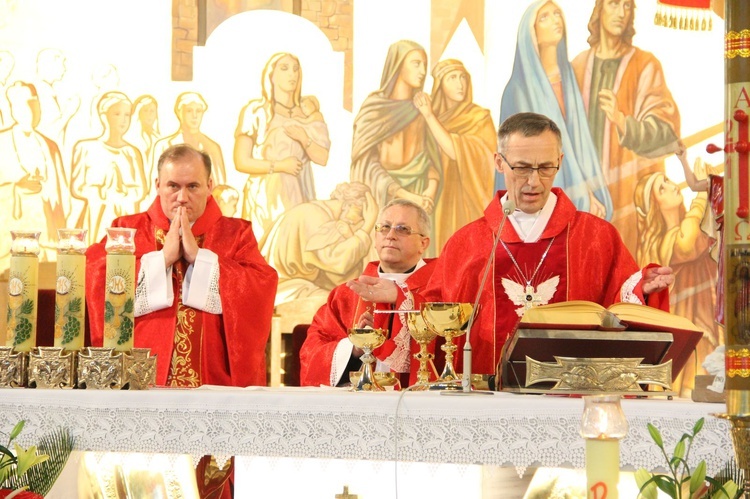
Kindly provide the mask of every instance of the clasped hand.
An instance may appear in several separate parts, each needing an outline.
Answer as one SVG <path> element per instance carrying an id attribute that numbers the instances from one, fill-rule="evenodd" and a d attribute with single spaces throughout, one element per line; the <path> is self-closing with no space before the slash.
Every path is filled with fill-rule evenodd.
<path id="1" fill-rule="evenodd" d="M 184 207 L 179 207 L 167 233 L 163 249 L 166 267 L 169 267 L 183 257 L 191 266 L 195 261 L 199 248 L 196 240 L 192 232 L 187 213 Z"/>

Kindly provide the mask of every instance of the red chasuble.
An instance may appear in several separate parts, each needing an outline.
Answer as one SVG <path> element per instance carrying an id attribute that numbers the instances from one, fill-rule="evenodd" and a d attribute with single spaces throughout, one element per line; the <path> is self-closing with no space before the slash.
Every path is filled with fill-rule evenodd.
<path id="1" fill-rule="evenodd" d="M 480 299 L 479 312 L 472 327 L 473 372 L 494 374 L 505 341 L 516 325 L 523 310 L 523 301 L 530 300 L 538 304 L 577 300 L 588 300 L 607 306 L 623 300 L 621 289 L 626 281 L 639 271 L 639 267 L 624 245 L 618 232 L 611 224 L 588 213 L 578 211 L 561 189 L 552 188 L 558 200 L 549 222 L 537 243 L 523 243 L 510 221 L 504 225 L 500 240 L 506 244 L 498 244 L 493 264 Z M 429 283 L 415 298 L 416 302 L 431 301 L 464 302 L 474 304 L 485 266 L 490 257 L 493 241 L 502 220 L 501 198 L 505 192 L 500 190 L 484 212 L 484 216 L 457 231 L 444 248 Z M 668 291 L 664 291 L 649 296 L 649 304 L 668 311 Z M 639 280 L 631 297 L 646 303 Z M 458 355 L 455 362 L 457 372 L 461 372 L 462 358 Z M 465 335 L 457 339 L 458 351 L 462 351 Z"/>
<path id="2" fill-rule="evenodd" d="M 372 303 L 361 301 L 358 295 L 343 284 L 338 286 L 330 293 L 326 304 L 321 307 L 316 314 L 308 331 L 307 337 L 300 351 L 300 364 L 301 368 L 300 379 L 301 385 L 306 386 L 330 385 L 331 370 L 334 351 L 341 340 L 347 337 L 347 330 L 353 326 L 356 318 L 364 312 L 365 306 Z M 386 327 L 391 322 L 389 338 L 380 348 L 373 352 L 380 361 L 386 359 L 395 349 L 393 338 L 403 326 L 397 314 L 376 314 L 376 327 Z M 427 282 L 434 268 L 435 259 L 425 259 L 426 265 L 417 270 L 409 276 L 406 282 L 412 292 L 419 291 Z M 409 385 L 416 383 L 419 363 L 411 355 Z M 378 276 L 379 261 L 368 263 L 363 275 Z M 399 292 L 398 301 L 393 308 L 398 309 L 404 300 L 403 293 Z M 411 354 L 417 353 L 419 349 L 417 343 L 411 340 Z M 390 308 L 385 304 L 377 304 L 377 308 Z M 382 319 L 384 324 L 377 324 Z"/>
<path id="3" fill-rule="evenodd" d="M 201 350 L 190 357 L 199 360 L 199 378 L 202 384 L 233 386 L 266 385 L 265 348 L 270 331 L 274 300 L 278 278 L 275 270 L 268 265 L 261 255 L 250 223 L 241 219 L 223 217 L 213 198 L 209 197 L 205 212 L 191 228 L 200 246 L 217 254 L 220 271 L 219 286 L 223 313 L 219 315 L 192 309 L 198 316 L 191 322 L 202 330 L 191 333 L 191 338 L 200 338 L 191 348 Z M 151 354 L 157 354 L 157 384 L 165 386 L 175 345 L 176 320 L 181 290 L 181 279 L 172 279 L 175 299 L 172 306 L 135 318 L 134 347 L 151 348 Z M 101 346 L 103 342 L 104 287 L 106 267 L 105 239 L 93 245 L 87 251 L 86 295 L 90 321 L 92 346 Z M 147 212 L 118 218 L 111 226 L 136 228 L 136 252 L 137 274 L 140 269 L 140 259 L 144 254 L 159 250 L 163 244 L 158 241 L 157 233 L 169 231 L 169 221 L 162 211 L 158 196 Z"/>

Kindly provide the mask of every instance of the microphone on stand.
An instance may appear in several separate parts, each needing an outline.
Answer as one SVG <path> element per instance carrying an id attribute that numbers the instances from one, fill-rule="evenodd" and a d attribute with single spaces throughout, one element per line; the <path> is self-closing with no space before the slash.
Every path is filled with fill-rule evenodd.
<path id="1" fill-rule="evenodd" d="M 472 350 L 470 342 L 470 337 L 471 331 L 477 311 L 478 306 L 488 275 L 504 225 L 508 217 L 515 209 L 515 204 L 513 200 L 509 199 L 502 205 L 503 213 L 503 217 L 497 233 L 494 239 L 492 250 L 488 258 L 484 271 L 480 286 L 478 290 L 467 328 L 466 339 L 463 349 L 463 368 L 462 387 L 464 393 L 471 393 L 472 357 Z"/>

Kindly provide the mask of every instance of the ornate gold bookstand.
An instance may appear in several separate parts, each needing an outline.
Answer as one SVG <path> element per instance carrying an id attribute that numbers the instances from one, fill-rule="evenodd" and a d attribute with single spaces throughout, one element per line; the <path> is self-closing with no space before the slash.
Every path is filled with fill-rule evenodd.
<path id="1" fill-rule="evenodd" d="M 560 393 L 593 394 L 602 392 L 648 396 L 675 396 L 671 389 L 671 383 L 684 365 L 676 365 L 672 333 L 663 332 L 542 329 L 517 329 L 505 346 L 497 372 L 499 381 L 497 386 L 504 391 L 527 393 Z M 680 352 L 684 345 L 679 345 Z"/>
<path id="2" fill-rule="evenodd" d="M 6 388 L 23 387 L 26 383 L 27 373 L 28 353 L 24 352 L 14 352 L 13 347 L 0 346 L 0 388 Z"/>
<path id="3" fill-rule="evenodd" d="M 79 353 L 78 376 L 78 387 L 92 389 L 118 389 L 122 388 L 136 390 L 147 389 L 149 385 L 155 385 L 156 357 L 150 357 L 150 349 L 132 349 L 130 353 L 117 352 L 109 348 L 97 348 L 90 347 Z"/>

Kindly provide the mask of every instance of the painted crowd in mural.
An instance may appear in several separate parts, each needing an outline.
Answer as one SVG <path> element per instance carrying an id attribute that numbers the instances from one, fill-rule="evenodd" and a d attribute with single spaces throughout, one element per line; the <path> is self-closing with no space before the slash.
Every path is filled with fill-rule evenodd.
<path id="1" fill-rule="evenodd" d="M 4 17 L 0 29 L 0 213 L 5 226 L 40 229 L 43 261 L 55 259 L 56 228 L 86 227 L 90 243 L 100 240 L 113 218 L 145 209 L 153 199 L 157 157 L 171 144 L 186 142 L 207 152 L 213 161 L 213 194 L 224 214 L 251 220 L 263 254 L 280 275 L 277 304 L 304 298 L 324 301 L 332 287 L 357 276 L 373 255 L 372 234 L 379 208 L 392 198 L 406 198 L 422 205 L 433 218 L 432 249 L 435 256 L 454 231 L 479 216 L 503 181 L 494 169 L 497 124 L 515 112 L 532 111 L 549 115 L 562 129 L 564 157 L 556 181 L 580 209 L 613 222 L 639 264 L 671 265 L 677 278 L 671 291 L 672 312 L 688 317 L 705 331 L 699 357 L 713 350 L 722 338 L 710 304 L 716 303 L 717 257 L 716 220 L 703 183 L 693 192 L 684 180 L 722 173 L 722 164 L 708 164 L 700 149 L 709 138 L 721 142 L 722 100 L 707 95 L 722 93 L 721 33 L 678 33 L 653 25 L 653 0 L 612 0 L 473 2 L 482 11 L 482 38 L 466 20 L 456 23 L 441 51 L 435 55 L 428 0 L 404 2 L 355 0 L 352 19 L 354 38 L 352 110 L 345 109 L 343 91 L 344 61 L 317 26 L 299 16 L 277 10 L 252 10 L 234 16 L 217 26 L 203 46 L 194 48 L 194 80 L 178 83 L 169 77 L 172 2 L 99 2 L 121 6 L 123 18 L 119 23 L 92 2 L 80 2 L 93 12 L 91 26 L 44 0 L 21 2 L 3 1 Z M 42 31 L 32 36 L 22 26 L 52 26 L 64 14 L 76 29 Z M 0 270 L 8 267 L 10 236 L 0 237 Z M 703 51 L 666 57 L 694 44 Z M 689 364 L 687 377 L 701 366 Z"/>

